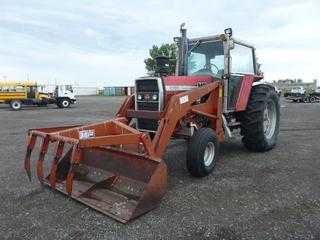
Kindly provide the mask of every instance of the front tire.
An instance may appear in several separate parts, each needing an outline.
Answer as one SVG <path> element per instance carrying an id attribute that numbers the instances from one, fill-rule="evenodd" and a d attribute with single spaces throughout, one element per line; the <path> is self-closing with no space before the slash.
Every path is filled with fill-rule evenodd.
<path id="1" fill-rule="evenodd" d="M 305 103 L 309 103 L 309 97 L 308 96 L 304 96 L 302 101 Z"/>
<path id="2" fill-rule="evenodd" d="M 218 139 L 217 134 L 210 128 L 201 128 L 195 132 L 191 139 L 189 143 L 186 160 L 187 168 L 190 174 L 197 177 L 203 177 L 209 174 L 213 171 L 219 156 L 220 145 Z"/>
<path id="3" fill-rule="evenodd" d="M 245 147 L 250 151 L 254 151 L 263 152 L 267 151 L 271 149 L 275 146 L 277 139 L 279 131 L 280 109 L 279 105 L 279 101 L 276 92 L 272 88 L 266 85 L 261 84 L 259 85 L 253 86 L 251 92 L 246 111 L 242 112 L 238 114 L 241 125 L 241 135 L 243 136 L 242 141 Z"/>
<path id="4" fill-rule="evenodd" d="M 62 108 L 69 108 L 71 103 L 70 100 L 65 98 L 66 99 L 61 99 L 58 104 L 59 107 Z"/>
<path id="5" fill-rule="evenodd" d="M 22 102 L 19 100 L 13 100 L 11 101 L 10 102 L 10 108 L 15 111 L 17 111 L 21 109 L 22 107 Z"/>

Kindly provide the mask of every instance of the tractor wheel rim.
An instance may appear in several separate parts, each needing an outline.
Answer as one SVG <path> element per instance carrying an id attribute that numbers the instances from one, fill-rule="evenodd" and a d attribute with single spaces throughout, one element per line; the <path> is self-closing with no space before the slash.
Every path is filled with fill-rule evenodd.
<path id="1" fill-rule="evenodd" d="M 215 148 L 214 143 L 210 142 L 209 142 L 206 147 L 204 155 L 204 164 L 206 167 L 210 166 L 214 159 L 215 153 Z"/>
<path id="2" fill-rule="evenodd" d="M 264 134 L 267 139 L 271 139 L 273 136 L 276 128 L 277 114 L 275 104 L 272 100 L 269 100 L 266 108 L 264 112 L 264 120 L 263 122 Z"/>
<path id="3" fill-rule="evenodd" d="M 68 102 L 67 101 L 63 101 L 62 104 L 64 107 L 68 106 Z"/>

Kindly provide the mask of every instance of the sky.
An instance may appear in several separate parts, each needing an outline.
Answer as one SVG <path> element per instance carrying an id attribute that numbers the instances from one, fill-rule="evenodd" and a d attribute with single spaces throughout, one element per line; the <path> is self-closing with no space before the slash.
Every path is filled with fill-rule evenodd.
<path id="1" fill-rule="evenodd" d="M 226 27 L 232 27 L 234 36 L 250 42 L 255 46 L 266 80 L 271 81 L 275 79 L 298 78 L 308 81 L 320 78 L 319 64 L 320 60 L 320 17 L 318 12 L 320 0 L 282 0 L 239 1 L 225 0 L 200 0 L 196 1 L 186 0 L 181 1 L 163 0 L 134 1 L 124 0 L 119 1 L 97 0 L 72 0 L 56 1 L 30 0 L 26 1 L 10 0 L 0 0 L 0 80 L 33 80 L 43 84 L 76 84 L 80 86 L 118 86 L 133 85 L 134 79 L 147 74 L 143 60 L 148 57 L 148 52 L 153 44 L 172 43 L 174 36 L 179 36 L 179 26 L 184 21 L 188 30 L 188 37 L 200 37 L 221 34 Z"/>

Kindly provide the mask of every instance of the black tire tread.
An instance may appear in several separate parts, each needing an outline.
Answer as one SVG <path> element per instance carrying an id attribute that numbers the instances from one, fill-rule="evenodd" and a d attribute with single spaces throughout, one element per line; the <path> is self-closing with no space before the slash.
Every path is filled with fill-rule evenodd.
<path id="1" fill-rule="evenodd" d="M 211 128 L 202 128 L 198 130 L 194 133 L 194 134 L 190 140 L 187 152 L 187 160 L 186 162 L 187 168 L 190 174 L 197 177 L 203 177 L 207 175 L 211 172 L 213 171 L 214 165 L 212 169 L 208 170 L 209 169 L 204 169 L 202 165 L 202 160 L 201 156 L 203 157 L 203 150 L 206 146 L 201 145 L 207 140 L 205 139 L 207 139 L 213 138 L 215 142 L 216 140 L 217 145 L 215 151 L 216 151 L 215 156 L 216 159 L 215 162 L 217 161 L 219 153 L 219 145 L 217 135 Z"/>
<path id="2" fill-rule="evenodd" d="M 242 141 L 244 145 L 249 151 L 253 151 L 262 152 L 271 150 L 275 146 L 275 142 L 270 145 L 266 142 L 265 137 L 263 133 L 263 120 L 262 116 L 268 100 L 272 94 L 276 94 L 275 90 L 271 87 L 267 85 L 261 84 L 259 85 L 253 86 L 251 92 L 246 111 L 238 113 L 238 119 L 241 123 L 241 129 L 240 133 L 243 137 L 242 136 Z M 277 108 L 279 108 L 279 104 L 277 101 Z"/>

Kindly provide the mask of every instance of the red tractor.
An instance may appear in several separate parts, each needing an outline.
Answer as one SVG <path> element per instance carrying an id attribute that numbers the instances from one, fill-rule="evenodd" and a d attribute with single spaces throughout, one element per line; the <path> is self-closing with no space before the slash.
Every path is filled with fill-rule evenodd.
<path id="1" fill-rule="evenodd" d="M 40 153 L 37 165 L 37 173 L 39 180 L 57 190 L 122 222 L 126 222 L 156 207 L 165 193 L 167 180 L 167 167 L 162 157 L 171 138 L 181 137 L 190 139 L 186 157 L 187 170 L 196 177 L 206 176 L 213 171 L 219 157 L 220 142 L 227 136 L 231 138 L 233 129 L 240 128 L 244 146 L 249 150 L 262 152 L 270 150 L 275 146 L 279 130 L 279 104 L 277 94 L 273 87 L 258 82 L 264 77 L 257 72 L 255 50 L 253 46 L 232 36 L 232 29 L 226 29 L 224 34 L 200 38 L 190 39 L 186 38 L 186 30 L 181 26 L 181 37 L 174 38 L 179 50 L 176 76 L 168 76 L 169 68 L 168 59 L 164 57 L 157 58 L 156 76 L 139 78 L 135 80 L 136 93 L 128 97 L 120 108 L 115 119 L 96 124 L 38 129 L 29 130 L 29 139 L 25 161 L 25 167 L 28 175 L 31 180 L 30 159 L 38 136 L 42 139 Z M 49 175 L 44 178 L 43 163 L 51 142 L 55 143 L 55 151 Z"/>

